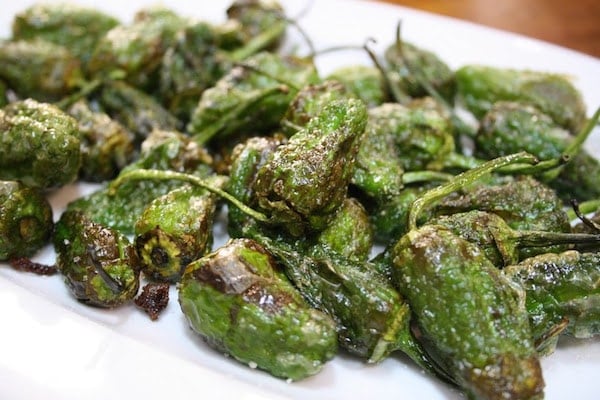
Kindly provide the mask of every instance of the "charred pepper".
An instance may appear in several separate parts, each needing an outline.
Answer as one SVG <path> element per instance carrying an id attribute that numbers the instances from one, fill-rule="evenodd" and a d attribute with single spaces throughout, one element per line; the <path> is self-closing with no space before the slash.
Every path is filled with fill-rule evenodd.
<path id="1" fill-rule="evenodd" d="M 0 180 L 0 260 L 7 260 L 15 258 L 31 256 L 49 242 L 53 227 L 53 213 L 49 202 L 40 190 L 28 187 L 21 182 Z"/>
<path id="2" fill-rule="evenodd" d="M 238 239 L 231 241 L 214 252 L 188 265 L 178 288 L 180 305 L 192 329 L 202 336 L 211 346 L 232 355 L 237 360 L 267 371 L 276 376 L 287 379 L 299 380 L 319 372 L 326 362 L 334 356 L 337 350 L 337 337 L 334 323 L 327 315 L 308 306 L 291 284 L 287 281 L 269 253 L 258 244 L 248 239 Z"/>
<path id="3" fill-rule="evenodd" d="M 139 288 L 139 272 L 137 256 L 134 248 L 126 237 L 117 231 L 93 222 L 82 213 L 78 211 L 65 211 L 57 223 L 53 239 L 54 247 L 57 254 L 57 268 L 64 277 L 67 286 L 78 300 L 93 306 L 112 308 L 133 300 Z"/>
<path id="4" fill-rule="evenodd" d="M 0 110 L 0 179 L 19 180 L 30 186 L 44 188 L 55 188 L 74 181 L 77 177 L 81 163 L 80 136 L 76 120 L 51 104 L 41 103 L 31 99 L 11 103 Z"/>

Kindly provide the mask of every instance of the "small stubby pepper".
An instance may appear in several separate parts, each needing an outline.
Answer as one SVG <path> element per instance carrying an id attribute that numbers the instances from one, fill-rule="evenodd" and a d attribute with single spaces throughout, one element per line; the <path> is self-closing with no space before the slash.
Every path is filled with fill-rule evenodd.
<path id="1" fill-rule="evenodd" d="M 147 205 L 155 198 L 165 194 L 182 185 L 179 181 L 135 181 L 122 183 L 114 192 L 103 186 L 91 194 L 75 200 L 67 205 L 67 209 L 80 210 L 95 222 L 111 228 L 116 229 L 125 234 L 134 234 L 135 223 Z M 142 169 L 156 169 L 190 173 L 200 176 L 208 176 L 213 172 L 209 164 L 213 161 L 205 149 L 180 132 L 154 130 L 142 144 L 140 155 L 138 159 L 121 170 L 120 174 L 116 178 L 133 170 Z"/>
<path id="2" fill-rule="evenodd" d="M 7 104 L 0 112 L 0 179 L 19 180 L 32 187 L 47 188 L 59 187 L 72 182 L 77 178 L 81 163 L 80 134 L 76 120 L 55 106 L 48 103 L 40 103 L 32 98 Z"/>
<path id="3" fill-rule="evenodd" d="M 572 250 L 559 254 L 543 254 L 524 260 L 517 264 L 508 267 L 503 271 L 509 278 L 523 287 L 526 292 L 526 305 L 529 313 L 533 333 L 539 350 L 545 355 L 554 352 L 559 335 L 565 333 L 578 338 L 587 338 L 600 334 L 600 255 L 596 253 L 584 253 Z"/>
<path id="4" fill-rule="evenodd" d="M 311 119 L 306 126 L 291 137 L 288 141 L 277 148 L 257 171 L 253 187 L 259 209 L 271 217 L 273 223 L 283 227 L 294 235 L 300 235 L 305 232 L 322 230 L 344 200 L 354 168 L 354 161 L 360 139 L 363 134 L 367 118 L 365 105 L 362 101 L 354 99 L 344 101 L 332 101 L 325 106 L 320 114 Z"/>
<path id="5" fill-rule="evenodd" d="M 84 64 L 89 60 L 98 40 L 109 30 L 119 24 L 116 18 L 97 9 L 74 4 L 65 4 L 37 3 L 15 15 L 12 25 L 13 40 L 20 39 L 29 40 L 39 38 L 64 46 L 74 55 L 80 59 Z"/>
<path id="6" fill-rule="evenodd" d="M 428 343 L 429 355 L 438 361 L 456 380 L 461 388 L 474 398 L 503 399 L 542 398 L 544 385 L 541 368 L 534 345 L 527 311 L 522 300 L 524 296 L 486 257 L 478 247 L 440 226 L 425 225 L 416 229 L 412 229 L 395 244 L 392 253 L 394 282 L 409 304 L 416 317 L 416 322 L 422 335 L 422 339 Z"/>
<path id="7" fill-rule="evenodd" d="M 119 123 L 111 118 L 104 112 L 92 110 L 87 102 L 80 100 L 68 108 L 67 113 L 77 120 L 81 143 L 82 163 L 79 174 L 83 180 L 93 182 L 102 182 L 114 178 L 118 172 L 133 160 L 135 153 L 134 138 L 132 133 Z"/>
<path id="8" fill-rule="evenodd" d="M 548 116 L 534 107 L 515 102 L 499 102 L 494 104 L 481 120 L 480 128 L 475 138 L 475 152 L 480 156 L 488 159 L 513 153 L 517 151 L 526 151 L 537 156 L 541 160 L 559 158 L 565 155 L 571 157 L 565 166 L 553 176 L 546 178 L 543 173 L 540 178 L 557 191 L 561 197 L 566 199 L 575 198 L 582 201 L 600 197 L 600 182 L 597 178 L 600 174 L 600 162 L 582 146 L 593 125 L 591 121 L 575 135 L 559 125 Z"/>
<path id="9" fill-rule="evenodd" d="M 168 47 L 172 45 L 177 31 L 185 24 L 185 20 L 174 12 L 161 7 L 139 10 L 132 23 L 125 25 L 117 25 L 106 32 L 98 41 L 87 66 L 90 77 L 99 78 L 109 77 L 117 72 L 124 74 L 126 81 L 137 88 L 154 89 L 156 85 L 156 75 L 162 58 Z"/>
<path id="10" fill-rule="evenodd" d="M 542 398 L 544 385 L 540 363 L 535 348 L 522 288 L 514 283 L 495 267 L 478 246 L 462 238 L 440 225 L 427 224 L 417 227 L 418 215 L 431 203 L 500 168 L 516 163 L 524 162 L 534 164 L 537 158 L 525 153 L 519 153 L 489 161 L 476 168 L 462 173 L 452 180 L 430 190 L 414 201 L 409 212 L 409 231 L 392 246 L 386 258 L 392 263 L 391 275 L 394 284 L 409 304 L 428 355 L 447 371 L 467 394 L 473 398 L 500 399 Z"/>
<path id="11" fill-rule="evenodd" d="M 0 180 L 0 260 L 5 260 L 31 256 L 49 242 L 54 225 L 52 208 L 44 195 L 40 190 L 29 187 L 18 181 L 10 181 Z"/>
<path id="12" fill-rule="evenodd" d="M 435 53 L 426 49 L 411 43 L 397 39 L 397 41 L 389 46 L 385 52 L 385 58 L 393 78 L 391 83 L 399 86 L 402 91 L 412 97 L 424 97 L 430 95 L 429 88 L 424 86 L 423 82 L 430 86 L 449 102 L 452 103 L 456 88 L 456 84 L 453 70 Z"/>
<path id="13" fill-rule="evenodd" d="M 83 81 L 83 73 L 81 69 L 81 62 L 66 48 L 60 45 L 40 39 L 28 40 L 0 41 L 0 78 L 4 80 L 14 92 L 22 98 L 34 98 L 41 101 L 56 101 L 75 90 Z"/>
<path id="14" fill-rule="evenodd" d="M 265 133 L 278 126 L 291 101 L 299 89 L 309 84 L 318 82 L 318 76 L 315 65 L 311 60 L 292 57 L 285 57 L 272 53 L 263 51 L 245 59 L 242 65 L 235 66 L 214 85 L 203 92 L 197 106 L 192 113 L 187 129 L 199 143 L 205 143 L 214 138 L 222 138 L 238 133 L 255 132 L 255 134 Z"/>
<path id="15" fill-rule="evenodd" d="M 188 186 L 183 186 L 155 199 L 148 205 L 135 224 L 135 245 L 140 261 L 142 272 L 153 280 L 168 282 L 177 282 L 188 264 L 206 254 L 211 249 L 213 221 L 217 202 L 216 196 L 201 189 Z M 217 186 L 222 186 L 225 181 L 222 177 L 216 177 L 210 180 Z"/>
<path id="16" fill-rule="evenodd" d="M 133 300 L 139 288 L 139 272 L 137 255 L 128 238 L 117 231 L 93 222 L 82 213 L 78 211 L 65 211 L 56 224 L 53 240 L 55 250 L 57 254 L 57 268 L 64 277 L 66 285 L 77 299 L 89 305 L 107 308 L 113 308 Z"/>
<path id="17" fill-rule="evenodd" d="M 340 82 L 349 94 L 364 101 L 368 108 L 378 106 L 389 100 L 389 95 L 385 85 L 385 81 L 380 70 L 375 67 L 360 65 L 351 65 L 338 68 L 331 72 L 325 79 Z"/>
<path id="18" fill-rule="evenodd" d="M 123 81 L 110 81 L 103 84 L 100 92 L 98 100 L 109 116 L 118 121 L 130 131 L 134 133 L 136 141 L 143 141 L 154 130 L 178 130 L 183 124 L 166 109 L 152 96 L 147 93 L 132 86 Z"/>
<path id="19" fill-rule="evenodd" d="M 547 72 L 528 70 L 523 70 L 477 65 L 465 65 L 455 72 L 457 87 L 457 94 L 461 102 L 480 119 L 497 101 L 514 101 L 532 105 L 549 115 L 556 123 L 572 132 L 577 132 L 583 125 L 586 115 L 586 107 L 580 92 L 566 76 Z"/>
<path id="20" fill-rule="evenodd" d="M 257 243 L 248 239 L 235 239 L 214 252 L 188 265 L 178 288 L 180 306 L 193 330 L 202 336 L 209 345 L 232 356 L 238 361 L 267 371 L 273 375 L 284 379 L 299 380 L 318 373 L 337 352 L 337 336 L 335 324 L 327 315 L 308 306 L 297 291 L 286 279 L 270 254 Z"/>

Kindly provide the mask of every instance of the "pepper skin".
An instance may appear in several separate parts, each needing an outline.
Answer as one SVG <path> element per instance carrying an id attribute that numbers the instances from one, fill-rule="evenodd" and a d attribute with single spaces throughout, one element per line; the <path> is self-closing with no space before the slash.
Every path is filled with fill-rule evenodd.
<path id="1" fill-rule="evenodd" d="M 117 19 L 96 9 L 73 4 L 40 4 L 32 5 L 15 16 L 12 25 L 13 40 L 21 39 L 28 40 L 39 38 L 64 46 L 85 65 L 90 58 L 98 40 L 109 30 L 119 24 Z"/>
<path id="2" fill-rule="evenodd" d="M 212 225 L 217 203 L 216 196 L 199 189 L 188 186 L 183 186 L 153 200 L 146 208 L 137 221 L 135 227 L 135 245 L 140 261 L 142 272 L 152 279 L 165 282 L 175 282 L 179 280 L 186 266 L 191 262 L 206 254 L 212 247 Z M 223 179 L 211 179 L 218 186 L 223 186 Z"/>
<path id="3" fill-rule="evenodd" d="M 239 361 L 267 371 L 273 375 L 285 379 L 300 380 L 320 371 L 326 362 L 334 356 L 337 350 L 337 338 L 334 322 L 325 314 L 309 307 L 279 270 L 272 257 L 258 244 L 248 239 L 237 239 L 229 242 L 214 252 L 188 265 L 178 288 L 180 306 L 193 330 L 199 334 L 212 346 L 231 355 Z"/>
<path id="4" fill-rule="evenodd" d="M 82 213 L 77 211 L 65 211 L 56 224 L 53 241 L 55 250 L 57 254 L 57 267 L 60 273 L 64 276 L 66 284 L 76 299 L 93 306 L 111 308 L 124 304 L 133 300 L 139 288 L 139 275 L 138 260 L 134 248 L 125 236 L 116 231 L 93 222 Z"/>
<path id="5" fill-rule="evenodd" d="M 464 105 L 480 119 L 497 101 L 516 101 L 520 103 L 532 105 L 551 117 L 557 124 L 572 132 L 578 132 L 585 121 L 586 113 L 586 108 L 581 94 L 565 76 L 538 71 L 509 69 L 488 66 L 472 65 L 465 65 L 455 72 L 457 87 L 457 96 Z"/>
<path id="6" fill-rule="evenodd" d="M 40 101 L 55 101 L 74 91 L 77 86 L 83 82 L 83 74 L 80 61 L 64 47 L 41 39 L 30 40 L 0 41 L 0 77 L 22 98 L 34 98 Z"/>
<path id="7" fill-rule="evenodd" d="M 325 79 L 340 82 L 349 94 L 364 101 L 368 108 L 378 106 L 389 100 L 389 95 L 386 89 L 385 82 L 381 72 L 377 68 L 363 65 L 352 65 L 338 68 L 329 74 Z"/>
<path id="8" fill-rule="evenodd" d="M 308 60 L 297 58 L 283 57 L 269 52 L 261 52 L 245 59 L 242 65 L 233 68 L 212 87 L 204 91 L 197 106 L 193 112 L 187 129 L 199 143 L 206 143 L 214 137 L 222 138 L 237 133 L 253 132 L 255 135 L 265 133 L 278 126 L 291 101 L 299 89 L 307 85 L 318 81 L 318 75 L 314 64 Z"/>
<path id="9" fill-rule="evenodd" d="M 529 258 L 504 269 L 504 273 L 511 279 L 522 286 L 526 292 L 526 303 L 536 343 L 544 355 L 554 352 L 559 333 L 566 333 L 578 338 L 587 338 L 600 334 L 600 255 L 596 253 L 583 253 L 576 251 L 568 251 L 560 254 L 543 254 Z"/>
<path id="10" fill-rule="evenodd" d="M 41 103 L 31 99 L 11 103 L 0 110 L 0 179 L 19 180 L 29 186 L 43 188 L 55 188 L 73 182 L 77 177 L 81 163 L 80 142 L 80 134 L 76 120 L 51 104 Z"/>
<path id="11" fill-rule="evenodd" d="M 94 182 L 102 182 L 113 178 L 128 164 L 133 160 L 135 153 L 133 134 L 120 124 L 101 111 L 93 111 L 85 101 L 81 100 L 73 104 L 66 112 L 77 120 L 81 143 L 82 163 L 79 173 L 80 178 L 85 181 Z"/>
<path id="12" fill-rule="evenodd" d="M 21 182 L 0 180 L 0 260 L 4 261 L 21 257 L 29 257 L 49 242 L 53 227 L 53 213 L 50 205 L 43 193 L 36 189 L 28 187 Z"/>
<path id="13" fill-rule="evenodd" d="M 489 261 L 478 247 L 455 235 L 441 226 L 427 225 L 411 230 L 394 245 L 391 256 L 393 281 L 410 306 L 422 335 L 421 340 L 430 355 L 452 375 L 463 390 L 474 399 L 542 399 L 544 385 L 541 368 L 534 345 L 522 293 Z"/>
<path id="14" fill-rule="evenodd" d="M 115 229 L 125 234 L 133 234 L 135 223 L 147 205 L 154 199 L 183 184 L 178 181 L 162 181 L 158 182 L 144 180 L 138 181 L 126 182 L 118 187 L 113 194 L 107 187 L 103 187 L 91 194 L 80 198 L 68 204 L 68 210 L 80 210 L 96 223 Z M 155 130 L 142 144 L 141 153 L 138 159 L 123 169 L 119 175 L 138 169 L 156 169 L 190 173 L 200 176 L 208 176 L 212 171 L 209 165 L 212 161 L 205 149 L 194 142 L 187 136 L 177 132 Z"/>
<path id="15" fill-rule="evenodd" d="M 258 169 L 253 187 L 259 208 L 272 218 L 273 223 L 283 227 L 294 235 L 300 235 L 305 232 L 322 230 L 344 200 L 354 167 L 354 160 L 366 122 L 366 107 L 362 101 L 353 99 L 343 101 L 334 101 L 326 105 L 320 114 L 310 120 L 304 128 L 290 138 L 288 142 L 278 147 L 267 161 Z"/>

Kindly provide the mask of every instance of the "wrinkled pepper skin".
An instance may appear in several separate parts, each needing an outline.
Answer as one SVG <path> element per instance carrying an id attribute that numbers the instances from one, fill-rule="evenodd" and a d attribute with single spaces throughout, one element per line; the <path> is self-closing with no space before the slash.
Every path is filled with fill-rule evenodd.
<path id="1" fill-rule="evenodd" d="M 572 132 L 577 132 L 583 125 L 586 115 L 586 108 L 581 94 L 565 76 L 537 71 L 521 70 L 475 65 L 465 65 L 455 72 L 457 87 L 457 94 L 461 102 L 480 119 L 497 101 L 514 101 L 532 105 L 549 115 L 556 123 Z"/>
<path id="2" fill-rule="evenodd" d="M 389 95 L 386 89 L 385 81 L 381 72 L 375 67 L 360 65 L 352 65 L 338 68 L 329 74 L 325 79 L 340 82 L 348 93 L 357 98 L 362 100 L 366 104 L 368 108 L 378 106 L 389 100 Z"/>
<path id="3" fill-rule="evenodd" d="M 316 238 L 316 246 L 319 246 L 327 252 L 334 252 L 348 259 L 359 261 L 367 261 L 373 244 L 373 230 L 370 223 L 369 216 L 363 205 L 356 198 L 346 198 L 326 228 L 319 232 Z"/>
<path id="4" fill-rule="evenodd" d="M 75 298 L 89 305 L 107 308 L 113 308 L 133 300 L 139 288 L 139 273 L 137 256 L 134 248 L 125 236 L 116 231 L 93 222 L 82 213 L 77 211 L 65 211 L 56 224 L 53 240 L 55 250 L 57 254 L 57 267 L 60 273 L 64 276 L 65 282 Z"/>
<path id="5" fill-rule="evenodd" d="M 389 46 L 385 52 L 385 59 L 388 64 L 390 70 L 397 76 L 396 83 L 407 94 L 412 97 L 424 97 L 430 94 L 421 82 L 424 81 L 429 85 L 448 101 L 452 103 L 456 89 L 454 71 L 438 56 L 432 52 L 408 42 L 402 42 L 401 44 L 395 43 Z M 422 75 L 415 78 L 415 73 Z"/>
<path id="6" fill-rule="evenodd" d="M 41 191 L 25 186 L 22 182 L 0 180 L 0 260 L 4 261 L 14 258 L 31 256 L 49 242 L 53 227 L 53 214 L 50 204 Z"/>
<path id="7" fill-rule="evenodd" d="M 115 229 L 127 235 L 134 234 L 134 227 L 137 220 L 143 211 L 152 200 L 169 192 L 173 189 L 183 185 L 178 181 L 164 181 L 156 182 L 144 180 L 127 182 L 117 188 L 115 193 L 109 193 L 108 187 L 103 187 L 91 194 L 80 198 L 68 204 L 68 210 L 80 210 L 96 223 Z M 200 176 L 208 176 L 212 171 L 209 165 L 212 161 L 205 149 L 194 142 L 187 136 L 177 132 L 167 131 L 154 131 L 142 144 L 141 153 L 138 159 L 123 169 L 120 174 L 137 169 L 156 169 L 190 173 Z"/>
<path id="8" fill-rule="evenodd" d="M 155 98 L 144 92 L 122 81 L 111 81 L 103 84 L 99 97 L 99 101 L 102 106 L 111 117 L 118 121 L 130 131 L 134 133 L 135 137 L 138 142 L 144 140 L 154 130 L 178 130 L 183 124 L 159 103 Z"/>
<path id="9" fill-rule="evenodd" d="M 21 12 L 14 17 L 12 25 L 13 40 L 18 39 L 30 40 L 36 38 L 40 38 L 64 46 L 75 56 L 85 63 L 89 60 L 98 40 L 109 30 L 119 24 L 117 19 L 96 9 L 73 4 L 44 4 L 40 3 L 31 6 Z"/>
<path id="10" fill-rule="evenodd" d="M 558 197 L 556 192 L 534 178 L 527 176 L 519 176 L 494 185 L 477 185 L 458 194 L 449 196 L 434 207 L 436 214 L 449 214 L 461 211 L 478 210 L 496 213 L 504 219 L 513 230 L 531 230 L 555 232 L 571 232 L 570 223 L 562 202 Z"/>
<path id="11" fill-rule="evenodd" d="M 578 338 L 587 338 L 600 334 L 600 253 L 583 253 L 576 251 L 568 251 L 560 254 L 543 254 L 529 258 L 515 265 L 507 267 L 504 272 L 509 278 L 523 287 L 526 292 L 526 305 L 529 313 L 534 336 L 543 350 L 544 354 L 548 354 L 554 351 L 559 333 L 566 333 Z M 567 323 L 564 330 L 555 328 L 564 324 L 565 318 Z"/>
<path id="12" fill-rule="evenodd" d="M 284 37 L 287 22 L 285 19 L 285 11 L 279 1 L 251 0 L 236 0 L 230 5 L 226 11 L 227 16 L 230 22 L 235 22 L 239 28 L 241 38 L 244 43 L 248 44 L 260 36 L 266 36 L 261 48 L 272 49 L 276 47 Z"/>
<path id="13" fill-rule="evenodd" d="M 72 92 L 83 81 L 83 74 L 80 61 L 64 47 L 41 39 L 31 40 L 0 41 L 0 77 L 22 98 L 33 98 L 43 101 L 55 101 Z"/>
<path id="14" fill-rule="evenodd" d="M 11 103 L 0 110 L 0 179 L 19 180 L 32 187 L 47 188 L 54 188 L 73 182 L 77 177 L 81 163 L 80 136 L 76 120 L 51 104 L 38 102 L 32 99 L 28 99 Z"/>
<path id="15" fill-rule="evenodd" d="M 516 231 L 510 228 L 506 222 L 497 214 L 476 210 L 432 218 L 427 223 L 443 226 L 459 236 L 476 245 L 483 250 L 489 260 L 496 266 L 500 268 L 517 263 L 523 259 L 535 255 L 549 253 L 557 253 L 572 249 L 579 245 L 585 245 L 590 249 L 598 249 L 600 241 L 600 235 L 595 234 L 578 234 L 558 232 L 534 231 Z"/>
<path id="16" fill-rule="evenodd" d="M 260 52 L 244 60 L 244 65 L 234 67 L 213 86 L 203 92 L 198 104 L 193 112 L 187 129 L 199 143 L 206 143 L 214 137 L 223 138 L 237 133 L 252 132 L 256 134 L 265 133 L 278 126 L 291 101 L 299 89 L 309 84 L 318 82 L 318 76 L 315 66 L 311 61 L 297 58 L 282 57 L 272 53 Z"/>
<path id="17" fill-rule="evenodd" d="M 257 207 L 257 202 L 254 192 L 253 187 L 258 169 L 266 162 L 274 151 L 283 143 L 282 138 L 268 137 L 253 137 L 237 145 L 232 152 L 232 160 L 229 177 L 230 178 L 225 187 L 225 190 L 250 207 Z M 243 212 L 236 207 L 230 206 L 228 209 L 228 232 L 231 237 L 237 237 L 241 236 L 242 228 L 250 218 Z"/>
<path id="18" fill-rule="evenodd" d="M 426 225 L 411 230 L 394 245 L 391 256 L 393 264 L 393 281 L 410 306 L 422 335 L 421 339 L 430 355 L 454 377 L 461 388 L 471 397 L 477 399 L 542 399 L 544 385 L 540 364 L 535 350 L 527 311 L 524 306 L 523 293 L 494 267 L 479 248 L 440 226 Z"/>
<path id="19" fill-rule="evenodd" d="M 556 159 L 560 158 L 574 138 L 569 131 L 559 126 L 547 115 L 539 111 L 533 107 L 513 102 L 500 102 L 493 105 L 481 121 L 480 128 L 475 139 L 475 151 L 477 155 L 488 159 L 510 154 L 520 151 L 526 151 L 536 156 L 541 160 Z M 560 197 L 566 199 L 575 198 L 582 201 L 594 199 L 600 197 L 600 162 L 583 147 L 568 162 L 556 178 L 547 183 L 558 192 Z"/>
<path id="20" fill-rule="evenodd" d="M 252 238 L 271 253 L 282 266 L 287 277 L 311 306 L 328 314 L 336 322 L 339 345 L 350 353 L 374 363 L 380 362 L 394 351 L 402 351 L 418 364 L 427 370 L 436 373 L 420 346 L 412 335 L 410 328 L 411 313 L 409 307 L 387 279 L 373 266 L 368 262 L 351 260 L 317 245 L 312 245 L 303 239 L 295 240 L 288 237 L 263 231 L 255 225 L 248 224 L 244 227 L 243 236 Z"/>
<path id="21" fill-rule="evenodd" d="M 136 223 L 135 228 L 135 244 L 143 273 L 154 280 L 166 282 L 178 282 L 187 264 L 206 254 L 212 247 L 212 229 L 217 200 L 216 196 L 205 191 L 187 186 L 183 186 L 153 200 L 143 212 Z M 224 183 L 224 178 L 211 179 L 217 185 L 221 187 Z"/>
<path id="22" fill-rule="evenodd" d="M 172 45 L 176 34 L 180 27 L 185 25 L 185 20 L 169 10 L 159 8 L 138 11 L 132 24 L 124 25 L 118 25 L 109 30 L 99 39 L 88 63 L 88 72 L 91 77 L 105 78 L 110 76 L 116 72 L 123 73 L 127 82 L 138 88 L 154 89 L 156 85 L 156 75 L 163 56 L 168 47 Z"/>
<path id="23" fill-rule="evenodd" d="M 337 350 L 337 337 L 334 322 L 325 314 L 309 307 L 279 270 L 272 257 L 258 244 L 248 239 L 237 239 L 229 242 L 214 252 L 192 263 L 187 267 L 178 290 L 181 308 L 193 330 L 202 336 L 209 345 L 232 356 L 238 361 L 267 371 L 273 375 L 285 379 L 300 380 L 320 371 L 326 362 L 334 356 Z"/>
<path id="24" fill-rule="evenodd" d="M 280 225 L 294 235 L 300 235 L 305 232 L 322 230 L 344 200 L 354 167 L 354 161 L 360 140 L 364 131 L 367 117 L 365 104 L 358 100 L 351 99 L 346 101 L 333 101 L 323 108 L 322 112 L 308 122 L 306 126 L 273 152 L 268 160 L 258 169 L 253 188 L 260 209 L 270 216 L 274 224 Z"/>
<path id="25" fill-rule="evenodd" d="M 134 138 L 133 134 L 119 123 L 102 112 L 92 110 L 85 101 L 79 101 L 68 108 L 67 113 L 77 120 L 81 143 L 82 164 L 78 176 L 83 180 L 91 182 L 102 182 L 113 178 L 127 165 L 133 160 L 135 153 Z"/>

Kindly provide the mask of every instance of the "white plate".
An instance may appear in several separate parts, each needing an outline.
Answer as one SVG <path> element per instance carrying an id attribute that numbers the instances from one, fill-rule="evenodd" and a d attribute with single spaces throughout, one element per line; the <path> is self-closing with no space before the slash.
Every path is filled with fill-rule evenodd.
<path id="1" fill-rule="evenodd" d="M 152 322 L 133 306 L 105 312 L 73 301 L 59 277 L 42 277 L 16 272 L 0 264 L 0 399 L 111 399 L 130 398 L 163 399 L 205 398 L 270 399 L 362 399 L 366 398 L 459 399 L 462 395 L 422 372 L 402 356 L 394 356 L 377 366 L 368 366 L 353 358 L 341 355 L 327 365 L 321 373 L 302 382 L 288 383 L 244 366 L 211 350 L 189 330 L 183 318 L 174 291 L 167 309 L 157 322 Z M 376 38 L 379 50 L 393 41 L 397 20 L 403 20 L 403 35 L 407 39 L 436 52 L 454 68 L 469 62 L 545 70 L 569 74 L 583 94 L 590 110 L 600 106 L 600 60 L 535 40 L 404 8 L 363 1 L 313 0 L 310 11 L 299 21 L 320 48 L 343 44 L 361 45 L 367 37 Z M 598 369 L 600 362 L 600 340 L 594 339 L 585 341 L 562 341 L 556 353 L 542 361 L 547 390 L 547 399 L 597 399 Z M 223 11 L 230 2 L 218 1 L 189 2 L 183 0 L 162 2 L 182 13 L 215 21 L 223 20 Z M 321 56 L 317 64 L 323 74 L 340 65 L 368 61 L 359 51 L 349 51 Z M 100 7 L 127 21 L 146 1 L 80 1 Z M 13 1 L 4 3 L 0 23 L 0 37 L 9 37 L 11 17 L 32 1 Z M 57 215 L 69 200 L 89 190 L 87 185 L 73 185 L 51 196 Z M 305 5 L 284 1 L 290 16 L 297 15 Z M 54 262 L 52 249 L 46 249 L 35 258 L 42 262 Z M 597 130 L 588 145 L 596 154 L 600 154 Z"/>

